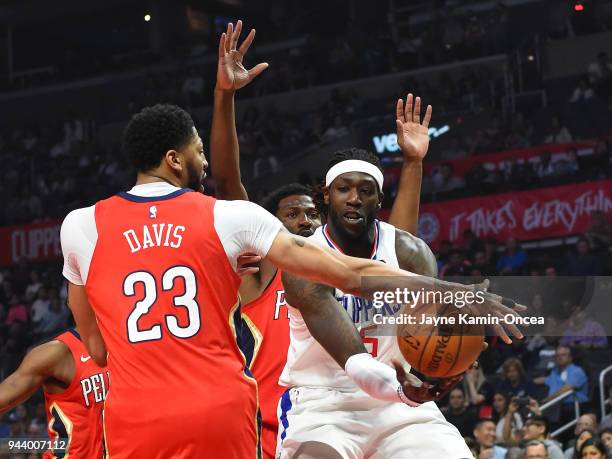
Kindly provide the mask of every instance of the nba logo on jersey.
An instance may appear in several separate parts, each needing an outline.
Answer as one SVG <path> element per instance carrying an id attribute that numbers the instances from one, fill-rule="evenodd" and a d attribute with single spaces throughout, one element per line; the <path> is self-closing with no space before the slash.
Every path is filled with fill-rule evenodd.
<path id="1" fill-rule="evenodd" d="M 151 219 L 155 219 L 157 215 L 157 207 L 155 206 L 151 206 L 149 209 L 149 216 Z"/>

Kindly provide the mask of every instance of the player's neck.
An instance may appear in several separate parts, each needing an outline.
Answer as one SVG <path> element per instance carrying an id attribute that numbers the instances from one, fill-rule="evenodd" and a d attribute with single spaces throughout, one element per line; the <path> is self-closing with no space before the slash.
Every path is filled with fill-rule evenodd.
<path id="1" fill-rule="evenodd" d="M 177 177 L 170 174 L 165 174 L 159 171 L 146 172 L 148 173 L 138 172 L 135 185 L 139 185 L 151 183 L 161 182 L 165 182 L 170 184 L 179 188 L 184 188 L 180 181 Z"/>
<path id="2" fill-rule="evenodd" d="M 328 220 L 327 226 L 327 230 L 333 241 L 342 251 L 344 254 L 355 257 L 371 259 L 372 249 L 375 242 L 375 225 L 374 223 L 358 237 L 351 236 L 345 231 L 336 227 L 331 220 Z"/>

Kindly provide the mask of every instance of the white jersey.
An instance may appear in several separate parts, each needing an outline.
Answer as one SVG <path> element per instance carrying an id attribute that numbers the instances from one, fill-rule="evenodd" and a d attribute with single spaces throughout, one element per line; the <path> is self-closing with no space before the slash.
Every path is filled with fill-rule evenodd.
<path id="1" fill-rule="evenodd" d="M 310 334 L 298 309 L 289 307 L 290 323 L 290 343 L 286 364 L 279 380 L 279 384 L 290 387 L 299 386 L 328 387 L 346 390 L 359 390 L 345 372 Z M 345 309 L 364 338 L 365 347 L 377 360 L 390 365 L 392 359 L 404 360 L 399 350 L 396 336 L 376 336 L 376 326 L 373 322 L 373 314 L 393 315 L 398 312 L 399 306 L 386 305 L 379 309 L 374 308 L 371 301 L 343 293 L 340 289 L 335 289 L 335 296 Z M 376 221 L 375 240 L 371 258 L 385 263 L 393 267 L 399 267 L 395 246 L 395 227 L 387 223 Z M 340 251 L 329 235 L 325 226 L 317 229 L 310 239 Z"/>

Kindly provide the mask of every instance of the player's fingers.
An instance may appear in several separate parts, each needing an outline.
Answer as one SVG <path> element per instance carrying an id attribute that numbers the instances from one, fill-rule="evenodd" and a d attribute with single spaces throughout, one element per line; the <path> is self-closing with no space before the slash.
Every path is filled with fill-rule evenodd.
<path id="1" fill-rule="evenodd" d="M 504 329 L 500 324 L 493 324 L 492 327 L 495 335 L 499 336 L 506 344 L 512 344 L 512 341 Z"/>
<path id="2" fill-rule="evenodd" d="M 430 119 L 431 121 L 432 111 L 433 109 L 431 105 L 427 105 L 426 112 L 422 123 L 425 128 L 429 127 Z"/>
<path id="3" fill-rule="evenodd" d="M 398 141 L 399 141 L 400 136 L 403 130 L 403 126 L 402 122 L 398 119 L 396 119 L 396 126 Z"/>
<path id="4" fill-rule="evenodd" d="M 254 39 L 256 33 L 255 29 L 252 29 L 247 36 L 242 44 L 239 49 L 239 52 L 244 56 L 250 47 Z"/>
<path id="5" fill-rule="evenodd" d="M 248 71 L 248 72 L 250 79 L 252 79 L 256 77 L 269 67 L 269 63 L 260 63 Z"/>
<path id="6" fill-rule="evenodd" d="M 405 121 L 404 114 L 404 106 L 403 101 L 400 97 L 397 102 L 396 107 L 396 119 L 398 120 Z"/>
<path id="7" fill-rule="evenodd" d="M 223 58 L 225 54 L 226 42 L 226 34 L 225 32 L 221 35 L 219 43 L 219 48 L 218 52 L 219 54 L 219 58 Z"/>
<path id="8" fill-rule="evenodd" d="M 226 34 L 225 51 L 228 54 L 231 50 L 231 39 L 233 31 L 233 23 L 229 22 L 227 26 Z"/>
<path id="9" fill-rule="evenodd" d="M 421 103 L 421 99 L 420 97 L 416 97 L 414 106 L 413 121 L 413 122 L 421 124 L 420 123 L 420 113 Z"/>
<path id="10" fill-rule="evenodd" d="M 238 20 L 234 30 L 234 33 L 232 35 L 231 46 L 231 50 L 235 50 L 237 49 L 237 45 L 242 28 L 242 21 Z"/>
<path id="11" fill-rule="evenodd" d="M 254 263 L 260 262 L 262 258 L 261 257 L 260 255 L 244 255 L 240 257 L 239 257 L 237 261 L 239 265 L 249 264 Z"/>
<path id="12" fill-rule="evenodd" d="M 481 351 L 482 352 L 486 351 L 487 347 L 488 349 L 488 344 L 485 340 L 483 343 L 483 345 Z"/>
<path id="13" fill-rule="evenodd" d="M 406 99 L 406 103 L 405 107 L 404 114 L 405 121 L 412 121 L 413 113 L 412 115 L 413 109 L 413 94 L 409 92 Z"/>

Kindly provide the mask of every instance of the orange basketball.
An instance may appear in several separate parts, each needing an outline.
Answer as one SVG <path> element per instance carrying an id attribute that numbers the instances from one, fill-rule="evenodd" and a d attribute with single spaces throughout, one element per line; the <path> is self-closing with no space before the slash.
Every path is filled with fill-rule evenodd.
<path id="1" fill-rule="evenodd" d="M 468 316 L 461 320 L 459 316 L 466 313 L 452 305 L 429 304 L 416 312 L 410 312 L 416 319 L 417 325 L 398 325 L 397 334 L 399 347 L 405 359 L 416 371 L 433 378 L 442 378 L 454 376 L 464 372 L 479 357 L 484 341 L 484 325 L 463 323 L 470 320 Z M 434 324 L 435 318 L 440 318 L 440 323 Z"/>

